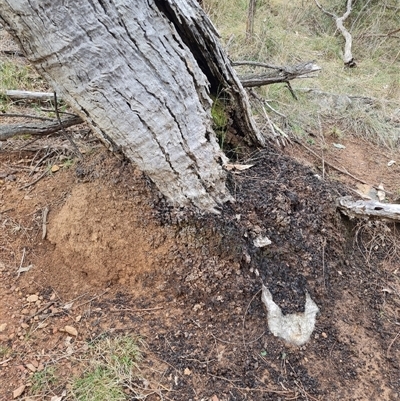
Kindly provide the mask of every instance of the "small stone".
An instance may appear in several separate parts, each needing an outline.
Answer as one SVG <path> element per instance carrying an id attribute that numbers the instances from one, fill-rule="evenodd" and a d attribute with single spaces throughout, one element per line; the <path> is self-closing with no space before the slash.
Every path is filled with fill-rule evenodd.
<path id="1" fill-rule="evenodd" d="M 186 368 L 184 370 L 184 375 L 191 375 L 191 373 L 192 373 L 190 369 Z"/>
<path id="2" fill-rule="evenodd" d="M 64 328 L 65 332 L 66 332 L 71 335 L 76 337 L 78 335 L 78 331 L 72 326 L 70 326 L 66 325 Z"/>
<path id="3" fill-rule="evenodd" d="M 53 165 L 51 169 L 51 170 L 53 173 L 58 171 L 59 169 L 60 171 L 60 167 L 57 165 Z"/>
<path id="4" fill-rule="evenodd" d="M 4 332 L 6 330 L 7 324 L 8 323 L 3 323 L 1 324 L 0 325 L 0 332 Z"/>
<path id="5" fill-rule="evenodd" d="M 25 385 L 21 385 L 21 386 L 17 388 L 17 389 L 13 391 L 13 399 L 15 399 L 22 395 L 25 390 L 26 386 Z"/>
<path id="6" fill-rule="evenodd" d="M 31 363 L 36 369 L 39 365 L 39 362 L 36 360 L 32 360 Z"/>
<path id="7" fill-rule="evenodd" d="M 29 328 L 29 325 L 25 323 L 21 323 L 21 328 L 25 329 Z"/>
<path id="8" fill-rule="evenodd" d="M 329 336 L 324 332 L 322 332 L 321 335 L 323 338 L 327 338 Z"/>
<path id="9" fill-rule="evenodd" d="M 36 372 L 37 369 L 36 368 L 32 363 L 28 363 L 27 365 L 26 363 L 26 368 L 31 371 L 34 372 Z"/>
<path id="10" fill-rule="evenodd" d="M 80 322 L 80 321 L 82 317 L 81 315 L 78 315 L 75 319 L 76 322 Z"/>
<path id="11" fill-rule="evenodd" d="M 38 295 L 34 294 L 31 295 L 27 297 L 27 301 L 32 303 L 38 301 Z"/>

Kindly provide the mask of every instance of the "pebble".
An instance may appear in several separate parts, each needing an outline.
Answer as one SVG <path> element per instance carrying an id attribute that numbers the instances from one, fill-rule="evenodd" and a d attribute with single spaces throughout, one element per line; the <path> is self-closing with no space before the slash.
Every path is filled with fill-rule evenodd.
<path id="1" fill-rule="evenodd" d="M 327 338 L 329 336 L 324 332 L 321 333 L 321 334 L 323 338 Z"/>
<path id="2" fill-rule="evenodd" d="M 78 331 L 72 326 L 68 326 L 68 325 L 64 327 L 65 332 L 66 332 L 71 335 L 73 336 L 77 336 L 78 335 Z"/>
<path id="3" fill-rule="evenodd" d="M 37 369 L 36 368 L 32 363 L 28 363 L 27 365 L 26 363 L 26 368 L 33 372 L 36 372 Z"/>
<path id="4" fill-rule="evenodd" d="M 25 390 L 26 386 L 25 385 L 21 385 L 21 386 L 17 388 L 17 389 L 13 391 L 13 399 L 15 399 L 22 395 Z"/>
<path id="5" fill-rule="evenodd" d="M 38 296 L 39 295 L 33 294 L 27 297 L 27 301 L 32 303 L 33 302 L 39 301 L 38 300 Z"/>
<path id="6" fill-rule="evenodd" d="M 35 368 L 38 368 L 39 364 L 37 360 L 32 360 L 31 363 Z"/>
<path id="7" fill-rule="evenodd" d="M 0 332 L 4 332 L 6 330 L 7 324 L 8 323 L 3 323 L 1 324 L 0 325 Z"/>

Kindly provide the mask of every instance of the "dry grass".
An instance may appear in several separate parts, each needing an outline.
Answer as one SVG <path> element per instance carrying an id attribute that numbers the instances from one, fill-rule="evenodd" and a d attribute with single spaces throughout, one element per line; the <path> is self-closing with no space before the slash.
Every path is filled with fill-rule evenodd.
<path id="1" fill-rule="evenodd" d="M 255 36 L 252 43 L 246 43 L 247 0 L 205 0 L 205 8 L 218 29 L 232 60 L 255 60 L 276 65 L 288 65 L 314 59 L 323 69 L 318 78 L 297 80 L 292 83 L 299 100 L 294 99 L 283 83 L 259 88 L 259 93 L 268 100 L 272 107 L 287 117 L 283 119 L 270 112 L 275 123 L 287 132 L 300 137 L 308 131 L 319 132 L 319 119 L 324 131 L 335 125 L 344 135 L 353 135 L 392 148 L 399 146 L 400 130 L 400 76 L 398 70 L 400 33 L 387 35 L 399 28 L 400 6 L 397 0 L 356 2 L 346 25 L 353 35 L 353 51 L 358 67 L 353 69 L 344 68 L 342 58 L 343 39 L 336 29 L 334 21 L 317 8 L 313 0 L 296 0 L 289 2 L 279 0 L 259 1 L 256 13 Z M 340 15 L 344 12 L 343 1 L 322 2 L 326 8 Z M 249 72 L 243 68 L 239 73 Z M 305 92 L 305 88 L 314 90 Z"/>

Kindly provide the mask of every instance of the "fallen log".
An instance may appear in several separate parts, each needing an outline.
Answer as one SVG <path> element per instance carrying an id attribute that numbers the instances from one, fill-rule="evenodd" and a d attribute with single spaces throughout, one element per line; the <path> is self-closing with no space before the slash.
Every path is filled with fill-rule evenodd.
<path id="1" fill-rule="evenodd" d="M 232 65 L 237 66 L 248 65 L 262 67 L 273 69 L 275 71 L 264 74 L 255 74 L 240 76 L 239 77 L 243 87 L 253 87 L 273 84 L 278 83 L 288 83 L 290 80 L 302 78 L 310 78 L 312 73 L 313 74 L 320 71 L 322 67 L 320 67 L 312 61 L 310 61 L 293 66 L 281 66 L 279 67 L 257 62 L 251 62 L 242 61 L 238 62 L 233 62 Z"/>
<path id="2" fill-rule="evenodd" d="M 14 136 L 19 135 L 47 135 L 55 133 L 63 128 L 67 128 L 84 122 L 79 116 L 73 115 L 68 117 L 61 120 L 62 126 L 60 124 L 58 120 L 48 121 L 40 123 L 28 123 L 14 124 L 0 125 L 0 141 L 4 141 Z"/>
<path id="3" fill-rule="evenodd" d="M 371 200 L 367 201 L 361 200 L 354 201 L 351 196 L 346 196 L 338 199 L 337 202 L 337 206 L 341 212 L 350 218 L 350 219 L 364 217 L 374 217 L 393 221 L 400 222 L 400 204 L 392 204 L 382 203 L 377 201 Z"/>

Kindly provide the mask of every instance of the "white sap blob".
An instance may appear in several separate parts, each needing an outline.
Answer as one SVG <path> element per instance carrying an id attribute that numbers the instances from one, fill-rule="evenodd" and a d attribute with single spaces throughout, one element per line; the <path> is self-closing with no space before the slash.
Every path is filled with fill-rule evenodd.
<path id="1" fill-rule="evenodd" d="M 263 285 L 261 299 L 268 311 L 268 326 L 273 335 L 281 338 L 294 345 L 300 346 L 306 343 L 309 339 L 314 329 L 316 320 L 316 316 L 319 311 L 318 307 L 307 292 L 306 297 L 305 309 L 304 313 L 299 313 L 284 315 L 282 314 L 281 309 L 272 299 L 272 295 L 266 286 Z"/>

